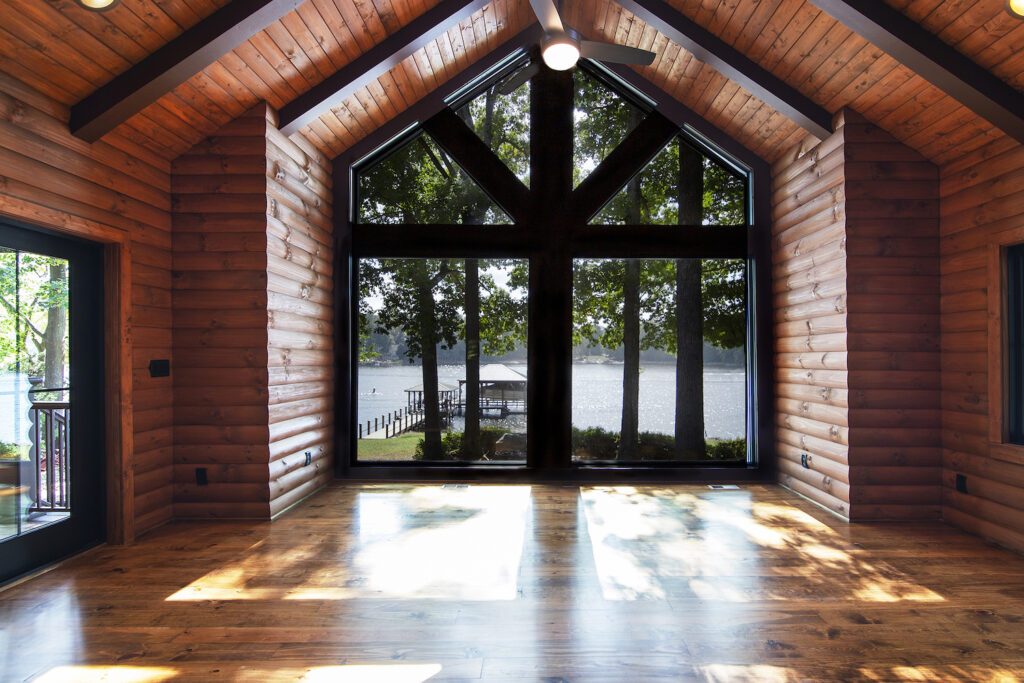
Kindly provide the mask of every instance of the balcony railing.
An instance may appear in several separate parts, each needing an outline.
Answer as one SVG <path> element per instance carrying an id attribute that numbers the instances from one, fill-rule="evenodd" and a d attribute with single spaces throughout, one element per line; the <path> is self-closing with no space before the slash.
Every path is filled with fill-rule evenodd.
<path id="1" fill-rule="evenodd" d="M 31 459 L 35 466 L 35 485 L 33 493 L 33 505 L 28 512 L 70 512 L 70 455 L 68 430 L 70 406 L 69 402 L 34 402 L 30 408 L 31 430 Z"/>

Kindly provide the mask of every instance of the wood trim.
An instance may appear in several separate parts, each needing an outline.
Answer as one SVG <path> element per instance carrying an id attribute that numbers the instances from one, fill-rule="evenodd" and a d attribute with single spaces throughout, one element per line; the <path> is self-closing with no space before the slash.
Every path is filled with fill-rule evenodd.
<path id="1" fill-rule="evenodd" d="M 708 65 L 820 139 L 828 137 L 832 131 L 832 115 L 825 109 L 721 39 L 684 15 L 663 0 L 617 0 L 618 4 L 692 54 L 698 60 Z"/>
<path id="2" fill-rule="evenodd" d="M 131 240 L 128 232 L 97 222 L 63 213 L 41 205 L 0 194 L 0 215 L 61 233 L 90 240 L 104 244 L 104 346 L 106 390 L 104 395 L 106 437 L 105 470 L 107 543 L 114 545 L 125 545 L 134 542 L 134 476 L 132 468 L 132 455 L 134 451 L 132 361 Z"/>
<path id="3" fill-rule="evenodd" d="M 987 361 L 989 418 L 988 435 L 991 456 L 1012 462 L 1024 463 L 1024 446 L 1007 443 L 1007 430 L 1004 418 L 1008 405 L 1005 390 L 1007 360 L 1006 341 L 1006 331 L 1002 322 L 1007 317 L 1006 296 L 1006 247 L 1024 242 L 1024 226 L 994 235 L 987 254 Z"/>
<path id="4" fill-rule="evenodd" d="M 1024 94 L 974 62 L 908 17 L 880 0 L 810 0 L 810 2 L 950 96 L 1018 141 L 1024 142 Z"/>
<path id="5" fill-rule="evenodd" d="M 442 0 L 439 4 L 430 9 L 299 97 L 281 108 L 279 129 L 286 135 L 291 135 L 310 123 L 332 107 L 340 105 L 350 96 L 366 84 L 376 79 L 445 31 L 464 20 L 488 4 L 488 0 Z"/>
<path id="6" fill-rule="evenodd" d="M 94 142 L 246 41 L 302 4 L 303 0 L 239 0 L 227 4 L 76 104 L 71 107 L 69 128 L 73 134 L 90 142 Z"/>

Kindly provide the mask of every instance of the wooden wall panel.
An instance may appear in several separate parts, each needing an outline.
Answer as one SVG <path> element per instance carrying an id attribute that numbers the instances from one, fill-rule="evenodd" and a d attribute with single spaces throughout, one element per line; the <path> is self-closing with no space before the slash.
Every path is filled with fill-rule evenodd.
<path id="1" fill-rule="evenodd" d="M 326 157 L 300 135 L 290 140 L 276 129 L 276 113 L 262 103 L 194 147 L 173 163 L 174 220 L 175 480 L 175 514 L 180 517 L 272 517 L 317 489 L 333 477 L 333 318 L 332 185 Z M 206 467 L 209 484 L 196 485 L 196 467 Z"/>
<path id="2" fill-rule="evenodd" d="M 116 135 L 91 145 L 69 135 L 67 128 L 68 110 L 63 104 L 0 71 L 0 200 L 5 215 L 68 232 L 82 232 L 75 227 L 86 221 L 129 236 L 131 259 L 130 307 L 132 314 L 131 340 L 132 385 L 128 403 L 123 408 L 128 419 L 134 414 L 133 450 L 130 455 L 131 481 L 124 486 L 131 499 L 122 502 L 135 526 L 126 530 L 128 538 L 171 519 L 172 483 L 171 459 L 172 395 L 170 379 L 150 379 L 146 368 L 151 359 L 170 358 L 171 343 L 170 286 L 170 164 Z"/>
<path id="3" fill-rule="evenodd" d="M 269 517 L 268 469 L 267 352 L 267 186 L 265 172 L 267 109 L 263 104 L 230 122 L 175 161 L 172 167 L 173 214 L 174 402 L 174 508 L 176 517 Z M 208 484 L 200 485 L 197 481 L 197 468 L 205 468 Z"/>
<path id="4" fill-rule="evenodd" d="M 940 465 L 938 219 L 938 171 L 928 160 L 848 110 L 836 117 L 836 133 L 817 145 L 813 137 L 792 148 L 773 167 L 773 269 L 775 320 L 778 466 L 780 482 L 851 520 L 938 518 Z"/>
<path id="5" fill-rule="evenodd" d="M 268 377 L 271 515 L 276 515 L 327 483 L 333 477 L 334 381 L 333 240 L 331 167 L 322 153 L 298 134 L 293 142 L 273 126 L 268 127 L 266 171 L 269 202 L 267 222 Z"/>
<path id="6" fill-rule="evenodd" d="M 812 135 L 786 152 L 772 167 L 772 218 L 773 292 L 775 327 L 776 436 L 777 464 L 780 482 L 844 517 L 850 517 L 848 348 L 844 332 L 847 303 L 846 206 L 843 170 L 844 166 L 843 134 L 841 130 L 820 143 Z M 839 324 L 839 333 L 818 328 L 820 322 Z"/>
<path id="7" fill-rule="evenodd" d="M 992 253 L 998 245 L 1024 242 L 1024 194 L 1021 190 L 1024 173 L 1024 146 L 1004 138 L 941 168 L 941 339 L 943 372 L 941 378 L 943 478 L 942 515 L 949 522 L 1024 552 L 1024 448 L 1001 444 L 1000 434 L 989 435 L 990 424 L 1000 406 L 988 396 L 990 374 L 1003 370 L 999 356 L 990 350 L 999 348 L 999 340 L 990 330 L 990 307 L 1000 296 L 998 275 L 993 275 Z M 966 492 L 956 491 L 956 475 L 965 476 Z"/>
<path id="8" fill-rule="evenodd" d="M 939 169 L 912 149 L 853 112 L 845 111 L 838 117 L 844 136 L 847 209 L 848 339 L 848 369 L 850 373 L 850 463 L 854 519 L 936 519 L 940 516 L 941 426 L 939 326 Z"/>

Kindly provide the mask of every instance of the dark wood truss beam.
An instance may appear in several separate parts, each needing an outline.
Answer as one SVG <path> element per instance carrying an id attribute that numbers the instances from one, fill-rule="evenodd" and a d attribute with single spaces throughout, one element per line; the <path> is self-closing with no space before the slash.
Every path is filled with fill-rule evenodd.
<path id="1" fill-rule="evenodd" d="M 585 223 L 656 156 L 661 150 L 679 131 L 678 126 L 656 111 L 645 117 L 629 135 L 588 175 L 572 193 L 572 211 L 576 221 Z"/>
<path id="2" fill-rule="evenodd" d="M 516 223 L 523 223 L 530 215 L 530 191 L 492 151 L 474 131 L 450 108 L 445 108 L 423 124 L 423 128 Z"/>
<path id="3" fill-rule="evenodd" d="M 165 45 L 76 104 L 71 107 L 69 126 L 73 134 L 90 142 L 95 141 L 192 77 L 250 38 L 300 5 L 304 0 L 234 0 Z"/>
<path id="4" fill-rule="evenodd" d="M 340 105 L 350 96 L 368 83 L 382 75 L 419 49 L 453 26 L 459 23 L 487 4 L 489 0 L 441 0 L 441 2 L 342 68 L 307 92 L 281 108 L 279 114 L 280 130 L 289 136 L 320 116 L 332 107 Z"/>
<path id="5" fill-rule="evenodd" d="M 879 0 L 810 0 L 810 2 L 968 108 L 1020 142 L 1024 142 L 1024 95 L 1011 86 L 971 60 L 903 14 Z"/>
<path id="6" fill-rule="evenodd" d="M 828 137 L 832 132 L 832 116 L 828 111 L 721 39 L 679 12 L 663 0 L 615 0 L 620 5 L 694 55 L 696 59 L 710 66 L 820 139 Z"/>

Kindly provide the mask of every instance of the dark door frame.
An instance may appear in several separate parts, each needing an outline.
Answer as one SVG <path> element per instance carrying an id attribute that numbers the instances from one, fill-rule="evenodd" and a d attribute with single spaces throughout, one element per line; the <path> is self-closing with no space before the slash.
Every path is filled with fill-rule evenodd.
<path id="1" fill-rule="evenodd" d="M 69 434 L 71 452 L 70 483 L 71 517 L 1 542 L 5 552 L 0 553 L 0 582 L 6 581 L 86 549 L 105 540 L 105 432 L 103 401 L 105 378 L 102 335 L 104 275 L 102 245 L 74 237 L 61 235 L 0 220 L 0 244 L 19 251 L 64 259 L 69 263 L 69 328 L 71 357 Z"/>

